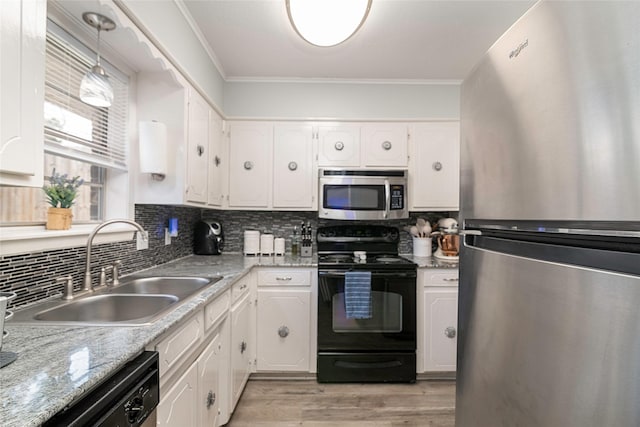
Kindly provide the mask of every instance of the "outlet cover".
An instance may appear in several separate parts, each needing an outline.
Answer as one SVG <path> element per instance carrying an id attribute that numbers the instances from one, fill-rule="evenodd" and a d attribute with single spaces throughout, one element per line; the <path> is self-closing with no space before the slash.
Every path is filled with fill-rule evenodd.
<path id="1" fill-rule="evenodd" d="M 170 236 L 169 228 L 165 228 L 165 245 L 170 245 L 171 243 L 171 234 Z"/>
<path id="2" fill-rule="evenodd" d="M 136 249 L 139 250 L 148 249 L 149 243 L 149 238 L 148 231 L 145 231 L 144 234 L 145 238 L 143 240 L 142 235 L 140 231 L 136 232 Z"/>

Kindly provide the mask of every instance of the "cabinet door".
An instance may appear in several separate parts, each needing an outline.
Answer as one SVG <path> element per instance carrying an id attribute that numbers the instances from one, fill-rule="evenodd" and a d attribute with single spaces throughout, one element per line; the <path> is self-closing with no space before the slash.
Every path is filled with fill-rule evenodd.
<path id="1" fill-rule="evenodd" d="M 271 184 L 270 174 L 271 166 L 272 126 L 264 123 L 232 123 L 230 127 L 229 145 L 230 155 L 229 190 L 229 207 L 269 207 Z"/>
<path id="2" fill-rule="evenodd" d="M 456 370 L 457 321 L 457 308 L 458 292 L 457 288 L 426 288 L 424 292 L 425 327 L 424 371 L 435 371 L 439 372 Z"/>
<path id="3" fill-rule="evenodd" d="M 164 393 L 157 409 L 157 426 L 177 427 L 184 426 L 194 426 L 198 425 L 198 412 L 197 403 L 199 400 L 197 394 L 198 370 L 195 362 L 179 379 L 168 392 Z"/>
<path id="4" fill-rule="evenodd" d="M 207 103 L 195 90 L 191 89 L 190 93 L 188 113 L 187 173 L 186 194 L 186 200 L 190 202 L 203 203 L 207 202 L 207 188 L 208 178 L 207 173 L 209 141 L 209 112 L 210 108 Z"/>
<path id="5" fill-rule="evenodd" d="M 294 290 L 258 289 L 257 324 L 257 371 L 309 371 L 310 337 L 311 290 L 306 289 Z"/>
<path id="6" fill-rule="evenodd" d="M 238 301 L 231 311 L 231 384 L 231 398 L 230 413 L 234 409 L 248 379 L 251 369 L 251 354 L 253 353 L 251 337 L 251 294 L 248 293 Z"/>
<path id="7" fill-rule="evenodd" d="M 408 159 L 407 151 L 408 137 L 408 130 L 406 124 L 388 123 L 379 123 L 377 124 L 367 124 L 362 126 L 362 137 L 364 166 L 371 167 L 406 167 Z"/>
<path id="8" fill-rule="evenodd" d="M 460 151 L 459 122 L 436 122 L 414 124 L 412 128 L 410 150 L 409 181 L 409 189 L 410 193 L 409 210 L 459 210 L 459 163 Z"/>
<path id="9" fill-rule="evenodd" d="M 23 1 L 17 0 L 1 0 L 0 5 L 0 50 L 2 54 L 0 65 L 0 185 L 10 185 L 40 187 L 43 183 L 43 151 L 44 131 L 43 124 L 46 18 L 46 0 Z"/>
<path id="10" fill-rule="evenodd" d="M 310 209 L 317 208 L 316 198 L 314 190 L 314 184 L 316 175 L 313 165 L 313 128 L 308 125 L 277 125 L 274 131 L 273 194 L 273 208 L 289 208 Z"/>
<path id="11" fill-rule="evenodd" d="M 329 167 L 358 167 L 360 164 L 360 130 L 359 126 L 340 125 L 342 126 L 320 126 L 318 130 L 318 165 Z"/>
<path id="12" fill-rule="evenodd" d="M 226 194 L 228 169 L 228 158 L 226 148 L 226 139 L 223 133 L 223 125 L 222 120 L 215 111 L 211 111 L 209 126 L 210 135 L 208 173 L 208 204 L 213 206 L 224 207 L 224 198 Z"/>
<path id="13" fill-rule="evenodd" d="M 221 397 L 220 378 L 220 362 L 222 350 L 222 344 L 220 330 L 212 338 L 210 343 L 205 349 L 197 360 L 198 372 L 198 397 L 197 402 L 200 426 L 210 426 L 214 427 L 220 425 L 220 401 Z"/>

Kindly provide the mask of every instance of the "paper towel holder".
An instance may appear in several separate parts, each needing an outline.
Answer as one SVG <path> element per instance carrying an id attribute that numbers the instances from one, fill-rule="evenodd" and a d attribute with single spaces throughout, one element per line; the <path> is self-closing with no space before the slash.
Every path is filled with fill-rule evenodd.
<path id="1" fill-rule="evenodd" d="M 139 153 L 140 173 L 149 173 L 153 181 L 163 181 L 167 173 L 167 132 L 165 124 L 154 120 L 150 121 L 141 121 L 139 124 Z"/>

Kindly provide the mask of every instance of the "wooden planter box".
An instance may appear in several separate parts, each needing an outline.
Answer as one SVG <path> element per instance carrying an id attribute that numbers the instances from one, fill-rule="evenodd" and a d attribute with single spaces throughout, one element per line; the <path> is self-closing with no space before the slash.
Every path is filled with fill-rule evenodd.
<path id="1" fill-rule="evenodd" d="M 70 208 L 59 208 L 50 207 L 48 210 L 47 215 L 46 230 L 67 230 L 71 228 L 72 218 L 72 212 Z"/>

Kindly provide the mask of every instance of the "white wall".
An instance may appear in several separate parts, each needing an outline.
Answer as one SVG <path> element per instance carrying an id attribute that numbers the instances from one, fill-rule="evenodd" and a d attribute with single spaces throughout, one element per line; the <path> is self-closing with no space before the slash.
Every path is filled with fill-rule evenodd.
<path id="1" fill-rule="evenodd" d="M 365 119 L 459 119 L 459 109 L 460 86 L 456 84 L 355 83 L 319 82 L 228 82 L 224 84 L 223 109 L 225 114 L 231 118 L 319 119 L 323 118 L 350 119 L 356 120 Z"/>
<path id="2" fill-rule="evenodd" d="M 164 49 L 192 81 L 196 82 L 198 86 L 218 107 L 222 108 L 223 102 L 224 80 L 179 9 L 175 2 L 167 1 L 125 0 L 123 5 L 132 12 L 140 22 L 163 47 Z"/>

